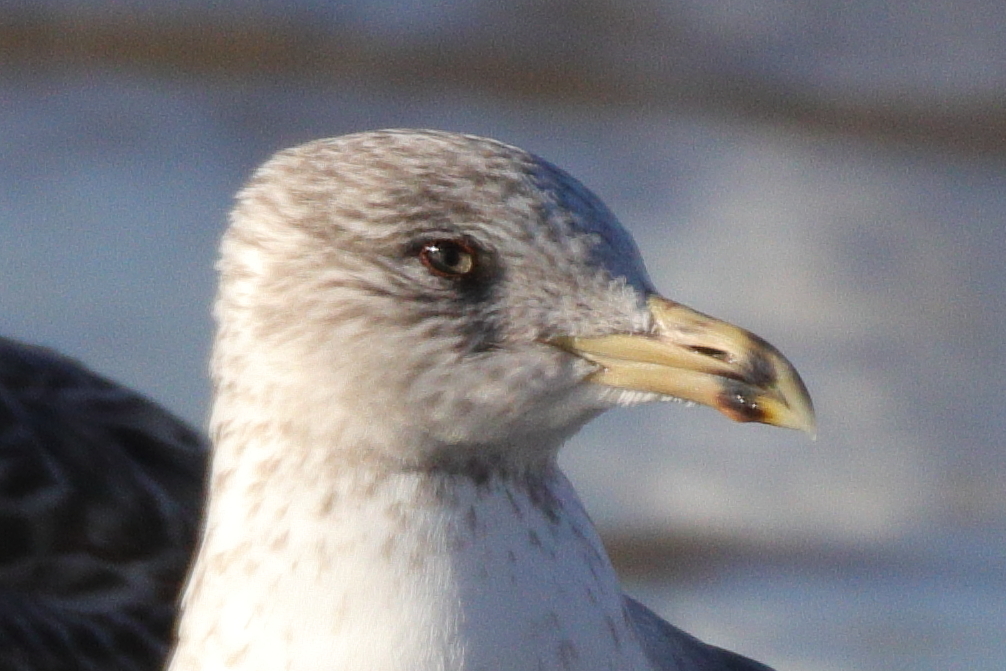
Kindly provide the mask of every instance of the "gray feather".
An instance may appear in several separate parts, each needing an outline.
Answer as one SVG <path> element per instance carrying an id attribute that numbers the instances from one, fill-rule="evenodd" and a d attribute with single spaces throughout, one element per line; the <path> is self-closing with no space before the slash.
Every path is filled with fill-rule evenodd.
<path id="1" fill-rule="evenodd" d="M 656 671 L 773 671 L 770 667 L 732 652 L 705 643 L 668 623 L 642 604 L 630 597 L 625 597 L 626 613 L 636 630 L 645 651 Z"/>

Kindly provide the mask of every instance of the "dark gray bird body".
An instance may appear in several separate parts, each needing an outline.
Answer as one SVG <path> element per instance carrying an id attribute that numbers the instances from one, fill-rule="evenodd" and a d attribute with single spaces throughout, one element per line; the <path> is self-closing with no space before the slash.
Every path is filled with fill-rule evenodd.
<path id="1" fill-rule="evenodd" d="M 176 601 L 198 529 L 207 451 L 205 441 L 198 433 L 150 401 L 86 369 L 78 363 L 51 350 L 0 338 L 0 670 L 12 671 L 154 671 L 161 668 L 173 626 Z"/>

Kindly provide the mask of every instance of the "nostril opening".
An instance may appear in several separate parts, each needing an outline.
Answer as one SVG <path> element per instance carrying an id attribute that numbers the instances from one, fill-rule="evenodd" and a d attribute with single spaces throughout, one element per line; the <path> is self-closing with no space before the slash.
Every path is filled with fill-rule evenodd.
<path id="1" fill-rule="evenodd" d="M 722 350 L 710 347 L 698 346 L 689 346 L 690 350 L 698 354 L 719 360 L 725 362 L 729 362 L 730 358 L 729 354 Z"/>

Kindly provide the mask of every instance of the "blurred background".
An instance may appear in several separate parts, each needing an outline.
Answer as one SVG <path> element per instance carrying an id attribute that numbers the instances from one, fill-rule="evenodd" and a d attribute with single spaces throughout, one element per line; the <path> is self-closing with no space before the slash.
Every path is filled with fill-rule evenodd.
<path id="1" fill-rule="evenodd" d="M 989 0 L 854 1 L 740 0 L 528 0 L 180 2 L 64 0 L 0 2 L 0 333 L 59 348 L 204 426 L 209 398 L 206 364 L 212 332 L 213 259 L 234 191 L 272 151 L 310 139 L 384 127 L 430 127 L 487 135 L 523 147 L 564 167 L 597 192 L 635 235 L 657 286 L 668 296 L 751 329 L 781 348 L 799 368 L 817 403 L 820 435 L 814 443 L 793 432 L 730 423 L 711 411 L 663 404 L 609 413 L 583 431 L 564 452 L 564 463 L 597 522 L 628 588 L 679 627 L 789 671 L 1001 669 L 1006 655 L 1006 455 L 1003 375 L 1006 370 L 1006 3 Z"/>

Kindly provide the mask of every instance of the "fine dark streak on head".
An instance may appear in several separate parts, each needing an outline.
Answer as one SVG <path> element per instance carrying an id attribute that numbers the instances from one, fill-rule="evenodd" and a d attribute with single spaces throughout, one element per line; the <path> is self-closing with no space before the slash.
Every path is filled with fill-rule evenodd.
<path id="1" fill-rule="evenodd" d="M 609 633 L 617 648 L 621 649 L 621 637 L 618 628 L 613 620 L 610 616 L 605 616 L 605 622 L 608 629 Z"/>
<path id="2" fill-rule="evenodd" d="M 518 504 L 513 493 L 509 488 L 505 488 L 504 490 L 512 510 L 519 521 L 523 521 L 524 517 L 524 511 Z"/>
<path id="3" fill-rule="evenodd" d="M 539 472 L 510 472 L 492 459 L 474 458 L 465 462 L 466 468 L 444 468 L 440 465 L 431 469 L 417 469 L 432 476 L 432 482 L 436 483 L 431 493 L 440 501 L 451 505 L 458 485 L 467 481 L 473 484 L 482 496 L 492 495 L 501 491 L 505 494 L 516 517 L 523 520 L 526 514 L 515 493 L 523 493 L 537 511 L 552 525 L 559 525 L 563 520 L 563 505 L 561 500 L 555 496 L 551 488 L 554 476 L 550 469 L 545 469 L 544 474 Z M 469 517 L 469 523 L 473 523 L 474 518 Z"/>

